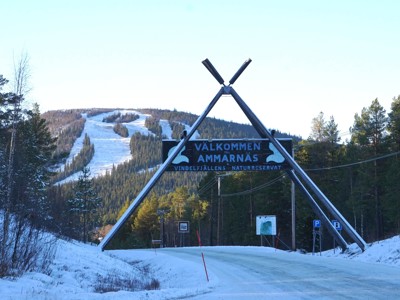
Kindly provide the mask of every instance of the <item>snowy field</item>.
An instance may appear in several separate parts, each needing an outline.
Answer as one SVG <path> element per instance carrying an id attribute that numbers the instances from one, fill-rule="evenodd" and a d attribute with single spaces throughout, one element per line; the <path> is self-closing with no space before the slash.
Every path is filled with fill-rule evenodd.
<path id="1" fill-rule="evenodd" d="M 232 295 L 228 297 L 212 297 L 220 292 L 223 287 L 232 287 L 239 288 L 235 282 L 227 282 L 231 277 L 219 275 L 221 270 L 209 266 L 207 272 L 209 279 L 208 282 L 201 255 L 203 253 L 207 264 L 208 252 L 221 250 L 219 260 L 223 261 L 223 256 L 236 255 L 240 253 L 246 256 L 262 254 L 291 257 L 291 267 L 296 274 L 296 262 L 307 260 L 307 265 L 319 264 L 321 259 L 320 255 L 302 254 L 295 252 L 288 252 L 266 247 L 198 247 L 186 248 L 192 252 L 193 257 L 189 260 L 184 254 L 174 251 L 178 250 L 185 251 L 185 248 L 119 250 L 101 252 L 97 246 L 91 246 L 76 242 L 67 242 L 59 239 L 55 260 L 52 265 L 50 274 L 28 273 L 17 279 L 6 278 L 0 280 L 0 299 L 90 299 L 187 299 L 232 299 Z M 396 237 L 372 244 L 366 251 L 361 252 L 356 245 L 351 245 L 350 250 L 351 254 L 343 254 L 338 249 L 321 253 L 323 258 L 330 261 L 335 260 L 339 266 L 347 261 L 359 261 L 364 269 L 370 272 L 363 276 L 372 276 L 376 273 L 391 272 L 383 275 L 398 283 L 397 286 L 400 290 L 400 237 Z M 129 291 L 119 291 L 103 292 L 108 283 L 112 282 L 139 279 L 143 283 L 151 283 L 154 278 L 160 283 L 159 289 L 155 290 Z M 236 271 L 235 278 L 247 278 L 245 265 L 242 271 Z M 316 299 L 314 294 L 303 297 L 292 297 L 283 297 L 285 299 Z M 270 287 L 264 285 L 269 291 L 273 291 L 277 281 L 270 283 Z M 238 299 L 252 299 L 245 296 L 238 294 Z M 280 295 L 269 299 L 282 299 Z M 300 284 L 308 285 L 307 280 Z M 381 267 L 386 267 L 386 271 L 382 271 Z M 309 275 L 312 271 L 311 266 Z M 266 268 L 265 273 L 269 272 Z"/>

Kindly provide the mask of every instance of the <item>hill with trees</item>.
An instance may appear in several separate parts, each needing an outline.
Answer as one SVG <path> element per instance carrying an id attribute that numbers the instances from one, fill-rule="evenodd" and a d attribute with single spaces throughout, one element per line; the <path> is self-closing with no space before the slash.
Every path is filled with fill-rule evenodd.
<path id="1" fill-rule="evenodd" d="M 290 180 L 281 172 L 238 172 L 227 176 L 217 173 L 167 172 L 159 181 L 149 197 L 132 217 L 126 228 L 119 233 L 115 246 L 141 247 L 150 245 L 151 240 L 161 236 L 161 218 L 163 219 L 165 246 L 180 245 L 182 237 L 176 233 L 176 223 L 183 218 L 191 222 L 193 231 L 186 237 L 185 243 L 196 245 L 195 229 L 200 230 L 204 244 L 214 245 L 221 244 L 235 245 L 244 244 L 260 244 L 259 238 L 254 234 L 256 215 L 275 214 L 279 222 L 281 247 L 289 247 L 291 234 Z M 350 141 L 342 142 L 333 116 L 326 120 L 322 112 L 311 121 L 311 135 L 306 141 L 294 136 L 295 159 L 365 240 L 370 241 L 390 236 L 399 231 L 397 201 L 394 196 L 398 188 L 397 156 L 399 149 L 396 114 L 399 98 L 393 98 L 392 112 L 387 114 L 376 99 L 367 107 L 362 109 L 361 115 L 356 114 Z M 111 172 L 92 181 L 103 201 L 99 215 L 98 226 L 104 226 L 114 223 L 154 174 L 154 168 L 161 163 L 161 137 L 160 119 L 168 120 L 173 131 L 172 137 L 179 139 L 186 124 L 190 126 L 197 119 L 196 115 L 175 111 L 152 109 L 136 109 L 147 114 L 146 125 L 155 135 L 151 136 L 136 134 L 131 138 L 132 159 L 124 164 L 115 166 Z M 252 126 L 228 122 L 208 117 L 199 127 L 200 138 L 259 138 Z M 312 221 L 316 216 L 301 193 L 296 193 L 296 230 L 298 247 L 311 250 Z M 51 191 L 55 195 L 70 195 L 74 184 L 53 187 Z M 332 247 L 332 240 L 323 238 L 323 248 Z M 291 137 L 277 130 L 276 137 Z M 62 203 L 64 198 L 53 197 L 55 201 Z M 222 178 L 221 185 L 218 191 L 218 177 Z M 161 210 L 166 213 L 162 216 L 156 212 Z"/>
<path id="2" fill-rule="evenodd" d="M 161 164 L 162 160 L 161 150 L 163 137 L 159 123 L 161 119 L 168 120 L 172 129 L 172 137 L 179 138 L 186 125 L 191 126 L 198 116 L 191 114 L 173 111 L 150 109 L 136 109 L 140 112 L 148 114 L 145 124 L 154 135 L 144 135 L 137 133 L 132 135 L 130 145 L 132 157 L 130 161 L 114 166 L 112 170 L 104 176 L 96 178 L 93 181 L 99 195 L 103 200 L 103 204 L 100 209 L 100 216 L 99 225 L 105 225 L 115 223 L 120 210 L 126 202 L 132 201 L 153 174 L 153 168 Z M 259 137 L 251 126 L 209 118 L 199 127 L 199 132 L 202 138 L 222 138 L 226 135 L 230 138 L 245 138 Z M 185 174 L 168 172 L 163 177 L 155 189 L 156 194 L 164 194 L 173 192 L 176 187 L 184 186 L 192 193 L 196 192 L 199 183 L 204 174 L 191 172 Z M 60 185 L 56 185 L 49 191 L 55 207 L 62 207 L 58 211 L 65 209 L 65 199 L 71 196 L 74 183 Z M 56 111 L 43 114 L 50 125 L 51 131 L 56 132 L 57 122 L 63 112 Z M 97 113 L 103 113 L 108 110 L 96 109 L 83 112 L 91 116 Z M 67 170 L 71 170 L 75 164 L 70 164 L 54 178 L 58 180 Z M 92 153 L 87 151 L 81 151 L 74 161 L 84 161 L 85 153 Z M 64 111 L 68 118 L 74 111 Z M 60 142 L 59 142 L 61 147 L 68 148 Z M 60 123 L 63 127 L 65 128 L 65 123 Z M 77 113 L 84 113 L 78 109 Z M 110 118 L 105 121 L 110 122 Z M 71 126 L 75 125 L 71 121 Z M 80 169 L 75 167 L 75 171 Z M 280 134 L 286 137 L 288 135 Z"/>

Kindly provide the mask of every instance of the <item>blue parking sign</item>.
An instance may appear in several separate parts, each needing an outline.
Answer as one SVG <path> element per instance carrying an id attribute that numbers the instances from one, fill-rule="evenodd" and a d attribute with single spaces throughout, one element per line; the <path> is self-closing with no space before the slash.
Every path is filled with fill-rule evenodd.
<path id="1" fill-rule="evenodd" d="M 320 228 L 321 226 L 321 221 L 319 220 L 313 220 L 313 228 Z"/>

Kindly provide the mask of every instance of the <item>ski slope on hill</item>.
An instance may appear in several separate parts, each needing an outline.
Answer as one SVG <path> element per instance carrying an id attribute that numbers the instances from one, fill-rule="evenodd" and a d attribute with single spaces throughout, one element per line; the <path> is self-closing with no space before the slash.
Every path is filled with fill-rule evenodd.
<path id="1" fill-rule="evenodd" d="M 84 129 L 81 135 L 75 142 L 66 163 L 71 163 L 72 159 L 79 153 L 83 146 L 83 142 L 85 135 L 89 136 L 91 142 L 94 146 L 95 152 L 94 156 L 87 167 L 90 167 L 91 177 L 95 177 L 103 175 L 112 169 L 112 167 L 125 162 L 131 158 L 130 147 L 130 139 L 137 131 L 143 135 L 155 135 L 145 127 L 145 119 L 151 116 L 134 110 L 115 110 L 110 112 L 99 114 L 95 116 L 89 117 L 85 114 L 82 115 L 86 120 Z M 128 130 L 129 136 L 125 138 L 115 133 L 113 129 L 114 123 L 109 123 L 103 122 L 103 119 L 116 113 L 125 114 L 135 114 L 139 116 L 137 120 L 126 123 L 122 123 Z M 160 125 L 162 129 L 162 135 L 168 139 L 172 139 L 172 130 L 168 120 L 160 120 Z M 62 184 L 67 182 L 79 180 L 80 171 L 57 183 Z M 187 130 L 190 128 L 187 124 L 184 124 Z M 196 138 L 200 135 L 196 134 L 194 138 Z"/>

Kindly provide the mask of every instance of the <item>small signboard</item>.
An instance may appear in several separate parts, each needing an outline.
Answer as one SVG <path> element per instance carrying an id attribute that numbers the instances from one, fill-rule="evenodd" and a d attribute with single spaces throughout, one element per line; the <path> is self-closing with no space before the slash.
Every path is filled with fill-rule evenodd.
<path id="1" fill-rule="evenodd" d="M 341 231 L 342 229 L 342 225 L 339 221 L 335 220 L 333 220 L 331 221 L 333 226 L 334 226 L 336 230 Z"/>
<path id="2" fill-rule="evenodd" d="M 169 171 L 263 171 L 284 170 L 292 168 L 273 144 L 267 139 L 232 139 L 202 140 L 188 140 L 181 150 L 166 170 Z M 178 140 L 163 140 L 162 149 L 164 163 L 173 152 L 179 142 Z M 291 155 L 292 151 L 292 139 L 277 139 L 287 152 Z"/>
<path id="3" fill-rule="evenodd" d="M 256 219 L 256 234 L 259 235 L 276 235 L 276 216 L 274 215 L 266 215 L 262 216 L 257 216 Z"/>
<path id="4" fill-rule="evenodd" d="M 179 221 L 178 224 L 178 233 L 189 233 L 189 221 Z"/>
<path id="5" fill-rule="evenodd" d="M 319 220 L 315 219 L 314 221 L 313 219 L 313 227 L 314 229 L 322 227 L 321 226 L 321 220 Z"/>

